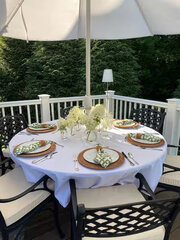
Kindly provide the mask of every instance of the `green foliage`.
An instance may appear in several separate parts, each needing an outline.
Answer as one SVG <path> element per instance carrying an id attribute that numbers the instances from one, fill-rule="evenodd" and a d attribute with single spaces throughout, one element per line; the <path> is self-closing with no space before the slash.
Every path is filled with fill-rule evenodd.
<path id="1" fill-rule="evenodd" d="M 103 70 L 109 68 L 113 69 L 114 82 L 110 84 L 109 89 L 115 90 L 117 94 L 126 96 L 141 97 L 148 99 L 152 99 L 165 101 L 166 99 L 174 96 L 180 98 L 180 82 L 178 82 L 180 74 L 180 36 L 158 36 L 131 40 L 121 40 L 103 41 L 93 40 L 91 44 L 91 94 L 103 94 L 106 89 L 106 84 L 102 82 Z M 0 97 L 1 101 L 7 101 L 37 98 L 37 95 L 46 93 L 51 95 L 51 97 L 58 97 L 84 95 L 86 82 L 85 79 L 85 40 L 78 40 L 58 42 L 35 42 L 27 43 L 24 41 L 5 38 L 0 38 Z"/>
<path id="2" fill-rule="evenodd" d="M 27 69 L 26 67 L 26 63 L 27 59 L 31 56 L 31 48 L 32 44 L 30 43 L 28 44 L 24 41 L 11 39 L 9 38 L 1 38 L 0 41 L 0 95 L 2 99 L 2 100 L 6 101 L 7 100 L 15 100 L 26 99 L 26 96 L 24 91 L 25 85 L 25 77 Z"/>
<path id="3" fill-rule="evenodd" d="M 26 84 L 26 95 L 29 99 L 32 98 L 36 98 L 38 94 L 49 94 L 53 97 L 74 96 L 78 94 L 84 90 L 85 83 L 85 79 L 80 78 L 82 68 L 85 68 L 84 63 L 84 59 L 81 58 L 82 50 L 78 41 L 67 41 L 63 42 L 47 42 L 34 43 L 33 49 L 33 53 L 29 59 L 26 64 L 27 70 L 25 78 Z"/>
<path id="4" fill-rule="evenodd" d="M 175 91 L 174 92 L 174 97 L 176 98 L 180 98 L 180 78 L 178 81 L 178 85 Z"/>
<path id="5" fill-rule="evenodd" d="M 108 68 L 113 70 L 113 74 L 114 82 L 110 84 L 110 89 L 116 90 L 116 94 L 127 96 L 137 97 L 141 97 L 141 87 L 138 78 L 139 64 L 138 66 L 137 59 L 135 55 L 135 51 L 131 47 L 131 46 L 124 41 L 96 41 L 98 40 L 92 42 L 91 61 L 92 62 L 91 67 L 91 76 L 92 90 L 93 94 L 103 94 L 106 89 L 106 84 L 102 82 L 103 70 Z"/>
<path id="6" fill-rule="evenodd" d="M 177 86 L 177 80 L 179 79 L 180 73 L 180 36 L 154 36 L 156 37 L 151 37 L 134 40 L 132 40 L 132 45 L 136 52 L 138 56 L 139 62 L 140 67 L 141 65 L 141 70 L 139 74 L 139 78 L 141 82 L 143 89 L 143 97 L 147 99 L 161 100 L 164 101 L 168 98 L 173 97 L 173 93 Z"/>

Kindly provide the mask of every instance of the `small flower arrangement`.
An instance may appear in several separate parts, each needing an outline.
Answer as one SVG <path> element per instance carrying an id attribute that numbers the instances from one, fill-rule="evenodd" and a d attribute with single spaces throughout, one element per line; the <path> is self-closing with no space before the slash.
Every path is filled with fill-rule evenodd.
<path id="1" fill-rule="evenodd" d="M 102 104 L 98 104 L 94 107 L 92 107 L 88 114 L 84 116 L 82 123 L 86 126 L 87 132 L 87 139 L 89 142 L 89 137 L 92 131 L 93 131 L 101 124 L 104 129 L 106 129 L 110 127 L 112 122 L 112 115 L 107 113 L 105 108 Z"/>
<path id="2" fill-rule="evenodd" d="M 59 118 L 58 122 L 57 122 L 59 129 L 61 132 L 62 133 L 66 131 L 68 126 L 68 121 L 63 118 Z"/>
<path id="3" fill-rule="evenodd" d="M 68 126 L 71 130 L 71 134 L 72 132 L 73 127 L 79 124 L 81 124 L 81 122 L 85 114 L 83 109 L 81 109 L 77 106 L 74 106 L 70 111 L 67 117 Z"/>

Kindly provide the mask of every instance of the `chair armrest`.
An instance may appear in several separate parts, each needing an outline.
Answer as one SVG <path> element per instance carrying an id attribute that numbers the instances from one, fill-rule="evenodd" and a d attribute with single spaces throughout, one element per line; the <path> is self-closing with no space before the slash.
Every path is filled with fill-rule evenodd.
<path id="1" fill-rule="evenodd" d="M 141 192 L 143 185 L 145 188 L 145 189 L 147 192 L 152 198 L 152 199 L 156 199 L 154 194 L 147 182 L 145 178 L 141 173 L 137 173 L 135 176 L 139 181 L 140 184 L 139 189 Z"/>
<path id="2" fill-rule="evenodd" d="M 43 182 L 47 182 L 48 178 L 48 176 L 45 176 L 43 177 L 38 181 L 30 187 L 23 192 L 13 197 L 5 199 L 0 199 L 0 203 L 5 203 L 17 200 L 17 199 L 21 198 L 27 194 L 34 191 L 45 190 L 50 192 L 50 193 L 52 192 L 47 189 L 49 188 L 44 187 L 46 188 L 42 188 L 36 189 L 36 188 L 39 184 Z"/>
<path id="3" fill-rule="evenodd" d="M 6 158 L 6 159 L 0 162 L 0 166 L 1 166 L 6 163 L 10 161 L 12 159 L 10 158 Z"/>
<path id="4" fill-rule="evenodd" d="M 180 171 L 180 168 L 173 166 L 165 163 L 164 162 L 163 167 L 166 167 L 176 171 Z M 166 172 L 165 171 L 165 173 L 166 173 Z"/>
<path id="5" fill-rule="evenodd" d="M 167 147 L 179 148 L 180 146 L 180 145 L 174 145 L 168 144 Z"/>

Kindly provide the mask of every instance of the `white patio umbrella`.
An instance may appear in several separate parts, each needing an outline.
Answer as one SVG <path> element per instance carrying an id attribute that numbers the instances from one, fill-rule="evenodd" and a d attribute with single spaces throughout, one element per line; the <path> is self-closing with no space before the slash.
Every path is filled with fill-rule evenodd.
<path id="1" fill-rule="evenodd" d="M 0 0 L 0 35 L 6 36 L 19 39 L 43 41 L 55 41 L 85 38 L 86 40 L 86 95 L 90 97 L 90 38 L 95 39 L 120 39 L 135 38 L 160 34 L 166 35 L 171 34 L 180 34 L 180 0 Z"/>

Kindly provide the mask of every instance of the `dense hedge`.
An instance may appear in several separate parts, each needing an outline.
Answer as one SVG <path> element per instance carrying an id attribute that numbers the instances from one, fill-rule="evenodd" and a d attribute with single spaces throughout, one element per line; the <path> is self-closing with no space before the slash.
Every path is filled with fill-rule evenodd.
<path id="1" fill-rule="evenodd" d="M 180 84 L 178 81 L 180 74 L 180 36 L 164 37 L 159 36 L 132 40 L 123 40 L 101 41 L 93 40 L 91 46 L 91 89 L 92 94 L 103 94 L 107 86 L 102 83 L 103 70 L 107 68 L 113 69 L 114 83 L 111 83 L 110 88 L 116 91 L 117 94 L 129 96 L 140 97 L 159 100 L 164 100 L 173 96 L 180 97 Z M 85 95 L 85 40 L 57 42 L 35 42 L 27 43 L 24 41 L 5 38 L 0 38 L 0 100 L 9 100 L 7 101 L 37 98 L 37 95 L 45 93 L 49 94 L 54 97 Z"/>

